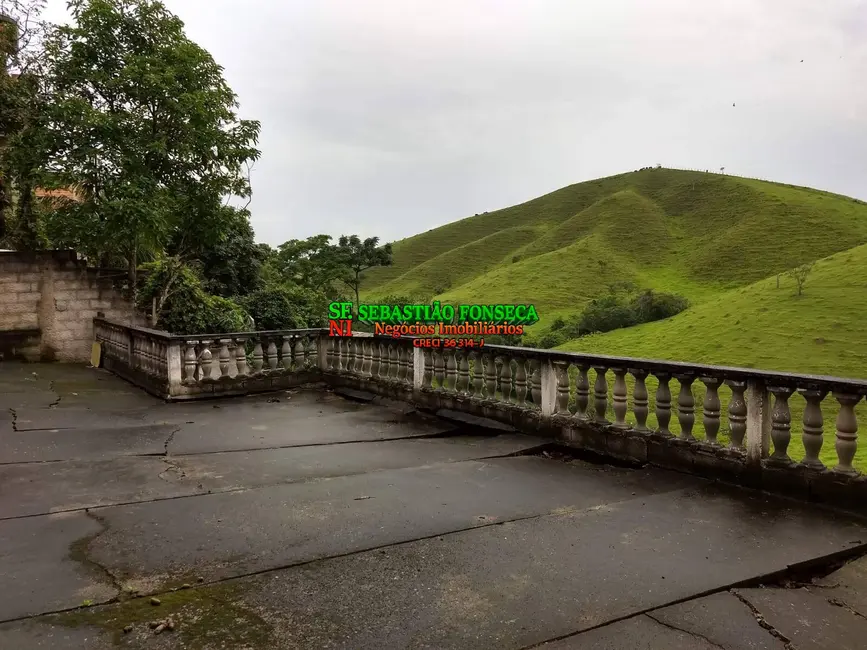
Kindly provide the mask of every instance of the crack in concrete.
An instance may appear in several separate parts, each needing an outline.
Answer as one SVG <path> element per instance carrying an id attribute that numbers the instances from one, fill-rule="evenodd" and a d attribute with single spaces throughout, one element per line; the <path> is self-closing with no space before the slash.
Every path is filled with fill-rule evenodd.
<path id="1" fill-rule="evenodd" d="M 840 607 L 844 609 L 854 615 L 860 618 L 867 620 L 867 616 L 864 615 L 849 605 L 849 604 L 842 600 L 837 598 L 827 598 L 826 600 L 831 604 L 835 606 Z"/>
<path id="2" fill-rule="evenodd" d="M 120 580 L 106 567 L 91 558 L 88 552 L 89 545 L 110 529 L 106 520 L 90 510 L 85 508 L 84 512 L 86 516 L 96 522 L 101 527 L 98 532 L 75 541 L 70 545 L 69 556 L 72 560 L 78 562 L 95 574 L 99 575 L 103 582 L 107 582 L 117 593 L 110 599 L 103 602 L 108 603 L 116 602 L 123 590 Z"/>
<path id="3" fill-rule="evenodd" d="M 172 471 L 177 471 L 179 474 L 178 479 L 184 479 L 186 476 L 185 471 L 178 465 L 166 457 L 161 460 L 169 466 L 157 475 L 160 479 L 169 483 L 175 482 L 165 477 L 166 474 Z M 197 495 L 189 495 L 193 497 Z"/>
<path id="4" fill-rule="evenodd" d="M 722 650 L 726 650 L 726 648 L 703 635 L 686 629 L 681 628 L 669 623 L 663 621 L 657 618 L 652 613 L 648 612 L 644 615 L 646 616 L 658 624 L 670 629 L 677 631 L 682 632 L 694 637 L 705 641 L 711 645 Z"/>
<path id="5" fill-rule="evenodd" d="M 49 392 L 55 393 L 56 399 L 51 403 L 48 406 L 49 409 L 54 408 L 59 404 L 62 399 L 62 396 L 56 393 L 55 388 L 55 383 L 53 379 L 49 383 Z"/>
<path id="6" fill-rule="evenodd" d="M 174 437 L 182 428 L 181 425 L 171 432 L 169 436 L 166 440 L 164 444 L 164 456 L 168 456 L 169 452 L 168 448 Z"/>
<path id="7" fill-rule="evenodd" d="M 768 632 L 772 636 L 779 640 L 783 643 L 786 650 L 796 650 L 791 640 L 783 634 L 767 621 L 755 605 L 754 605 L 742 594 L 736 589 L 731 589 L 730 593 L 740 600 L 750 611 L 756 620 L 757 624 Z"/>
<path id="8" fill-rule="evenodd" d="M 17 423 L 17 413 L 15 409 L 11 407 L 8 409 L 12 417 L 11 425 L 12 425 L 13 432 L 18 432 Z"/>

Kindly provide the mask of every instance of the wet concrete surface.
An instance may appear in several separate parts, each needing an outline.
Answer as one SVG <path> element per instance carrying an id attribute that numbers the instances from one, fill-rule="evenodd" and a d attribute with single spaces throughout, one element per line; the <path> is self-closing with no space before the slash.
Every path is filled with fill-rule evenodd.
<path id="1" fill-rule="evenodd" d="M 21 648 L 529 648 L 862 648 L 867 634 L 867 564 L 858 559 L 828 576 L 792 586 L 764 576 L 859 549 L 867 542 L 864 522 L 803 504 L 648 467 L 633 469 L 550 458 L 538 452 L 542 440 L 506 431 L 488 432 L 415 412 L 407 405 L 349 398 L 315 387 L 241 399 L 165 405 L 102 371 L 78 367 L 0 364 L 0 504 L 0 622 L 0 647 Z M 178 629 L 155 637 L 148 621 L 171 616 Z"/>

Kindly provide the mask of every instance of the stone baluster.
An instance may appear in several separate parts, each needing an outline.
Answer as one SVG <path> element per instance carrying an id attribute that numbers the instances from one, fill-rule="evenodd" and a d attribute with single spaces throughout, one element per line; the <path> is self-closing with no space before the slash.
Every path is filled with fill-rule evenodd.
<path id="1" fill-rule="evenodd" d="M 267 358 L 268 370 L 272 372 L 276 371 L 278 367 L 278 351 L 276 343 L 273 338 L 269 338 L 267 349 Z"/>
<path id="2" fill-rule="evenodd" d="M 406 383 L 407 375 L 406 349 L 398 340 L 395 344 L 397 364 L 397 374 L 396 381 L 401 384 Z"/>
<path id="3" fill-rule="evenodd" d="M 249 376 L 249 372 L 246 360 L 246 337 L 238 337 L 234 339 L 236 344 L 235 352 L 236 356 L 237 374 L 238 377 L 244 377 Z"/>
<path id="4" fill-rule="evenodd" d="M 229 347 L 232 342 L 231 339 L 220 339 L 219 341 L 220 347 L 218 359 L 219 361 L 220 379 L 226 379 L 230 377 L 230 365 L 231 359 Z"/>
<path id="5" fill-rule="evenodd" d="M 721 404 L 718 392 L 719 386 L 723 383 L 721 379 L 713 377 L 704 377 L 700 380 L 707 386 L 702 408 L 703 412 L 703 426 L 705 433 L 706 442 L 713 445 L 718 445 L 717 437 L 721 424 Z"/>
<path id="6" fill-rule="evenodd" d="M 210 348 L 213 342 L 210 340 L 204 340 L 201 342 L 202 348 L 200 355 L 200 365 L 202 372 L 202 379 L 208 381 L 212 379 L 213 365 L 212 353 Z"/>
<path id="7" fill-rule="evenodd" d="M 252 363 L 253 373 L 256 374 L 261 373 L 264 363 L 264 355 L 261 340 L 256 340 L 252 354 Z"/>
<path id="8" fill-rule="evenodd" d="M 514 379 L 516 398 L 516 404 L 521 407 L 527 407 L 528 384 L 527 371 L 526 367 L 527 363 L 526 358 L 518 357 L 516 360 L 516 370 Z"/>
<path id="9" fill-rule="evenodd" d="M 184 381 L 190 383 L 195 381 L 196 368 L 197 364 L 196 355 L 196 341 L 186 341 L 186 349 L 184 359 Z"/>
<path id="10" fill-rule="evenodd" d="M 505 403 L 512 403 L 513 399 L 512 393 L 513 391 L 512 381 L 511 358 L 507 356 L 501 358 L 501 362 L 499 370 L 499 383 L 501 394 L 501 400 Z"/>
<path id="11" fill-rule="evenodd" d="M 414 383 L 414 348 L 410 345 L 403 345 L 404 353 L 404 365 L 405 369 L 404 382 L 407 386 L 412 387 Z"/>
<path id="12" fill-rule="evenodd" d="M 381 355 L 380 342 L 372 338 L 370 342 L 370 358 L 369 375 L 371 379 L 376 380 L 380 379 Z"/>
<path id="13" fill-rule="evenodd" d="M 469 394 L 470 377 L 469 374 L 469 361 L 467 351 L 460 351 L 459 353 L 460 359 L 458 367 L 458 376 L 457 389 L 460 394 L 465 395 Z"/>
<path id="14" fill-rule="evenodd" d="M 431 348 L 423 348 L 422 353 L 424 365 L 422 380 L 422 389 L 432 389 L 433 373 L 433 354 Z"/>
<path id="15" fill-rule="evenodd" d="M 834 470 L 841 473 L 854 475 L 858 472 L 852 465 L 857 449 L 857 433 L 858 425 L 854 407 L 861 400 L 861 395 L 839 392 L 835 392 L 834 396 L 841 405 L 836 420 L 836 448 L 838 463 Z"/>
<path id="16" fill-rule="evenodd" d="M 388 377 L 390 381 L 397 381 L 400 375 L 401 369 L 399 355 L 399 351 L 393 340 L 388 343 L 389 373 Z"/>
<path id="17" fill-rule="evenodd" d="M 483 356 L 481 352 L 477 351 L 473 353 L 473 365 L 472 396 L 477 399 L 483 399 L 484 395 L 484 384 L 485 378 L 484 373 Z"/>
<path id="18" fill-rule="evenodd" d="M 494 400 L 496 397 L 497 375 L 496 364 L 496 358 L 489 354 L 485 354 L 484 357 L 485 394 L 485 398 L 489 400 Z"/>
<path id="19" fill-rule="evenodd" d="M 744 449 L 744 440 L 746 432 L 747 407 L 745 398 L 746 382 L 732 380 L 726 382 L 732 391 L 732 397 L 728 409 L 728 414 L 730 433 L 730 447 L 737 449 Z"/>
<path id="20" fill-rule="evenodd" d="M 446 390 L 445 379 L 445 363 L 444 350 L 441 348 L 435 348 L 433 351 L 433 355 L 434 373 L 437 384 L 436 390 L 442 392 Z"/>
<path id="21" fill-rule="evenodd" d="M 819 458 L 824 441 L 823 430 L 823 417 L 821 405 L 827 394 L 827 390 L 804 389 L 800 391 L 807 403 L 803 415 L 803 431 L 802 440 L 805 451 L 805 458 L 801 461 L 804 466 L 816 468 L 823 468 L 824 464 Z"/>
<path id="22" fill-rule="evenodd" d="M 372 369 L 373 359 L 373 339 L 364 339 L 362 342 L 363 358 L 364 360 L 362 368 L 362 373 L 365 378 L 371 378 L 373 375 Z"/>
<path id="23" fill-rule="evenodd" d="M 296 338 L 293 357 L 294 367 L 296 371 L 304 370 L 306 363 L 306 349 L 304 336 L 298 336 Z"/>
<path id="24" fill-rule="evenodd" d="M 457 376 L 457 367 L 454 350 L 443 351 L 446 357 L 446 390 L 450 393 L 455 391 Z"/>
<path id="25" fill-rule="evenodd" d="M 577 366 L 578 372 L 576 383 L 576 406 L 575 417 L 582 420 L 586 420 L 590 417 L 588 412 L 589 406 L 590 385 L 588 375 L 589 368 L 585 366 Z"/>
<path id="26" fill-rule="evenodd" d="M 566 415 L 570 415 L 569 410 L 570 388 L 568 370 L 569 364 L 564 361 L 555 361 L 552 363 L 554 370 L 557 384 L 556 387 L 555 414 Z"/>
<path id="27" fill-rule="evenodd" d="M 594 386 L 594 399 L 595 421 L 599 423 L 608 424 L 606 417 L 608 398 L 608 386 L 606 376 L 608 368 L 604 367 L 594 367 L 596 378 Z"/>
<path id="28" fill-rule="evenodd" d="M 345 373 L 351 375 L 355 372 L 355 338 L 345 338 L 344 341 L 346 351 L 345 360 Z"/>
<path id="29" fill-rule="evenodd" d="M 681 374 L 675 377 L 679 381 L 680 387 L 677 403 L 677 415 L 681 430 L 680 438 L 686 440 L 690 440 L 694 439 L 693 430 L 695 419 L 695 400 L 692 394 L 692 385 L 696 379 L 693 375 Z"/>
<path id="30" fill-rule="evenodd" d="M 791 415 L 788 400 L 794 390 L 787 387 L 769 387 L 769 391 L 774 397 L 771 421 L 771 439 L 775 448 L 770 458 L 776 462 L 788 464 L 792 462 L 787 452 L 791 437 Z"/>
<path id="31" fill-rule="evenodd" d="M 613 408 L 615 415 L 615 421 L 614 426 L 620 429 L 625 429 L 629 427 L 626 420 L 628 409 L 628 398 L 627 385 L 625 379 L 627 370 L 623 368 L 615 368 L 611 370 L 615 374 L 615 379 L 613 389 Z"/>
<path id="32" fill-rule="evenodd" d="M 635 430 L 645 432 L 649 430 L 647 426 L 647 420 L 649 413 L 649 397 L 646 382 L 648 371 L 639 369 L 631 369 L 630 372 L 635 379 L 635 383 L 633 393 L 633 410 L 636 421 Z"/>
<path id="33" fill-rule="evenodd" d="M 669 385 L 671 376 L 668 373 L 661 372 L 654 373 L 658 381 L 658 386 L 656 394 L 656 406 L 655 410 L 658 427 L 658 433 L 664 436 L 672 436 L 669 428 L 671 419 L 671 391 Z"/>
<path id="34" fill-rule="evenodd" d="M 542 389 L 541 366 L 541 362 L 537 359 L 533 359 L 530 363 L 531 370 L 530 379 L 530 392 L 533 404 L 533 408 L 537 410 L 541 410 L 542 398 Z"/>
<path id="35" fill-rule="evenodd" d="M 292 348 L 291 337 L 288 335 L 282 335 L 281 358 L 281 364 L 284 370 L 290 371 L 292 366 Z M 329 345 L 327 353 L 327 370 L 333 370 L 334 355 L 333 348 L 333 339 L 329 339 Z"/>

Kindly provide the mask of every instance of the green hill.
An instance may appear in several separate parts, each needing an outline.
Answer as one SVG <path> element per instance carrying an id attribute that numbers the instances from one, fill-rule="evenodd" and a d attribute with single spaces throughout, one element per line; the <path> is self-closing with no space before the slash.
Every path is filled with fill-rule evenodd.
<path id="1" fill-rule="evenodd" d="M 867 203 L 813 189 L 723 175 L 664 169 L 648 169 L 569 186 L 523 204 L 461 220 L 394 244 L 394 266 L 368 274 L 364 298 L 399 295 L 455 302 L 533 302 L 543 318 L 537 327 L 545 330 L 555 317 L 580 313 L 588 301 L 608 293 L 612 284 L 623 283 L 686 296 L 692 305 L 687 311 L 667 320 L 572 340 L 560 348 L 565 350 L 856 377 L 867 377 Z M 796 395 L 791 398 L 793 442 L 789 452 L 796 458 L 804 457 L 800 437 L 803 399 Z M 826 441 L 821 455 L 826 464 L 834 464 L 833 423 L 837 413 L 832 399 L 825 400 Z M 815 262 L 802 296 L 785 272 L 804 262 Z M 867 444 L 856 455 L 856 465 L 867 470 Z M 697 382 L 694 388 L 697 406 L 703 401 L 703 388 Z M 861 423 L 867 418 L 867 402 L 858 408 Z M 724 387 L 720 392 L 726 406 L 730 393 Z M 656 383 L 650 379 L 651 410 Z"/>
<path id="2" fill-rule="evenodd" d="M 647 169 L 569 186 L 519 205 L 464 219 L 394 243 L 394 266 L 368 272 L 364 286 L 366 300 L 392 294 L 457 302 L 534 301 L 542 318 L 542 328 L 555 316 L 579 311 L 588 300 L 607 292 L 610 284 L 627 280 L 639 287 L 682 294 L 696 305 L 728 289 L 744 286 L 793 267 L 867 242 L 867 203 L 812 189 L 709 173 L 662 169 Z"/>

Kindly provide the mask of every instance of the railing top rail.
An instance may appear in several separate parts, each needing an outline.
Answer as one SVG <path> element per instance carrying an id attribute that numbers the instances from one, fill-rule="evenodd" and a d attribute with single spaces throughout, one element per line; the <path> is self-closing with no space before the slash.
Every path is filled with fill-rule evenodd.
<path id="1" fill-rule="evenodd" d="M 185 335 L 171 334 L 167 332 L 113 321 L 102 317 L 95 317 L 94 323 L 103 323 L 111 326 L 124 328 L 156 338 L 172 341 L 186 341 L 230 339 L 244 337 L 248 338 L 265 336 L 288 335 L 299 335 L 328 332 L 327 328 L 309 328 L 278 330 L 267 330 L 227 333 L 203 334 Z"/>
<path id="2" fill-rule="evenodd" d="M 821 375 L 796 373 L 728 366 L 720 366 L 688 362 L 671 361 L 606 355 L 511 346 L 487 344 L 483 347 L 470 349 L 495 354 L 507 354 L 517 357 L 534 358 L 565 362 L 590 367 L 621 368 L 632 370 L 640 370 L 673 376 L 678 375 L 686 375 L 698 378 L 709 377 L 737 381 L 759 380 L 770 386 L 776 385 L 810 389 L 824 389 L 830 391 L 853 391 L 859 393 L 867 393 L 867 380 Z M 393 337 L 376 336 L 380 339 L 393 339 Z M 410 339 L 425 337 L 400 337 Z"/>

